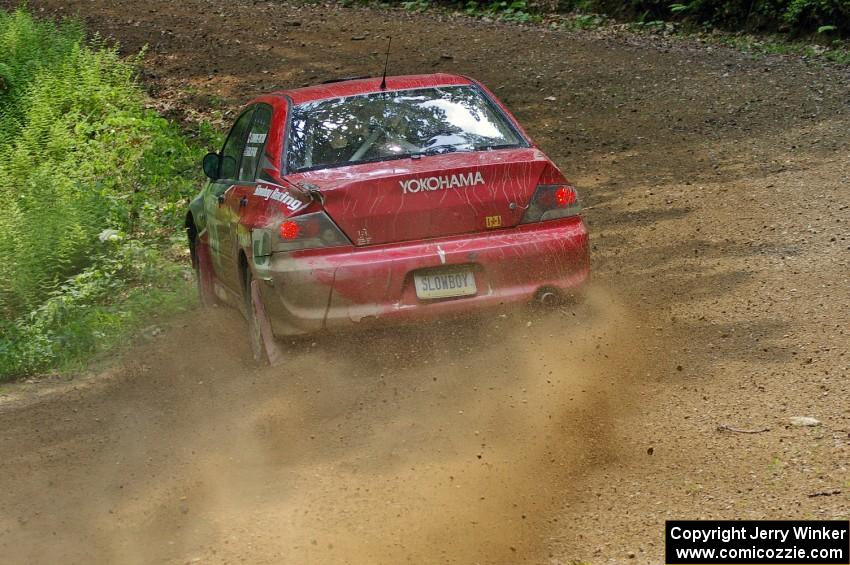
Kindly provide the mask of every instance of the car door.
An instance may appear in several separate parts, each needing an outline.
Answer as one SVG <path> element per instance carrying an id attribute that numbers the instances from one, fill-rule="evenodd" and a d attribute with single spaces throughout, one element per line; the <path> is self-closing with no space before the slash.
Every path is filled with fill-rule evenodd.
<path id="1" fill-rule="evenodd" d="M 238 210 L 234 210 L 227 204 L 227 197 L 237 183 L 243 154 L 246 146 L 247 138 L 255 108 L 253 105 L 240 115 L 229 133 L 221 152 L 218 179 L 210 183 L 204 198 L 204 206 L 211 254 L 216 279 L 234 292 L 239 292 L 238 269 L 233 241 L 235 232 L 235 225 L 238 221 Z"/>
<path id="2" fill-rule="evenodd" d="M 238 256 L 240 247 L 250 245 L 250 234 L 241 225 L 241 219 L 246 210 L 249 195 L 255 190 L 259 166 L 262 162 L 273 113 L 271 106 L 262 103 L 256 105 L 242 116 L 251 113 L 250 126 L 238 152 L 238 159 L 235 172 L 225 171 L 231 177 L 220 185 L 227 185 L 222 193 L 215 198 L 215 211 L 217 218 L 217 235 L 218 253 L 221 258 L 221 271 L 217 273 L 223 283 L 235 292 L 242 292 Z M 233 163 L 222 153 L 222 163 L 226 160 L 230 167 Z M 229 150 L 237 148 L 235 143 Z"/>
<path id="3" fill-rule="evenodd" d="M 249 207 L 250 197 L 256 190 L 258 170 L 262 165 L 264 160 L 264 151 L 272 119 L 272 109 L 269 105 L 261 103 L 256 105 L 251 124 L 241 158 L 235 182 L 225 194 L 225 201 L 223 207 L 235 221 L 229 223 L 226 233 L 227 243 L 230 247 L 229 252 L 234 258 L 238 258 L 240 248 L 250 247 L 251 236 L 250 232 L 242 221 L 252 210 L 255 215 L 258 209 Z M 235 268 L 233 275 L 236 282 L 235 290 L 242 291 L 242 282 L 239 269 L 238 261 L 234 261 Z"/>

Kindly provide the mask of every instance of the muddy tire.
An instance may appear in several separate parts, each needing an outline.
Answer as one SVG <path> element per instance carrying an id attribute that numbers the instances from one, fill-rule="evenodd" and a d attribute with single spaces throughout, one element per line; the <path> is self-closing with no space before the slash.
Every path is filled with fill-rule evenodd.
<path id="1" fill-rule="evenodd" d="M 213 305 L 217 302 L 213 288 L 213 280 L 211 260 L 208 247 L 202 242 L 199 235 L 195 234 L 193 238 L 191 252 L 192 262 L 199 299 L 199 302 L 202 307 L 209 307 Z"/>
<path id="2" fill-rule="evenodd" d="M 259 294 L 255 288 L 255 283 L 250 269 L 246 267 L 244 277 L 244 293 L 243 293 L 245 313 L 249 342 L 251 347 L 253 360 L 259 366 L 265 366 L 269 365 L 269 359 L 266 346 L 264 342 L 258 309 Z"/>

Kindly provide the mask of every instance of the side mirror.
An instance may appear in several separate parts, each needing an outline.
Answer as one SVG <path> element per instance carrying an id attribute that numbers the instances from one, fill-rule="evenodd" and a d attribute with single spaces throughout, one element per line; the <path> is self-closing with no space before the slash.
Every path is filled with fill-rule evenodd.
<path id="1" fill-rule="evenodd" d="M 235 179 L 237 176 L 237 161 L 234 157 L 226 155 L 221 155 L 218 174 L 220 179 Z"/>
<path id="2" fill-rule="evenodd" d="M 216 153 L 207 153 L 203 159 L 202 166 L 204 172 L 206 176 L 213 180 L 217 180 L 219 178 L 220 164 L 220 156 Z"/>

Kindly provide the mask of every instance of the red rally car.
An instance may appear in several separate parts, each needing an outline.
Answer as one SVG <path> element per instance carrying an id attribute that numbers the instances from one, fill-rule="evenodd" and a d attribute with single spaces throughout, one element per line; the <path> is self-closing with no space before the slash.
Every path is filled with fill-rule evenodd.
<path id="1" fill-rule="evenodd" d="M 504 304 L 536 301 L 551 303 L 578 292 L 589 276 L 588 241 L 575 188 L 528 136 L 507 109 L 485 86 L 469 78 L 445 74 L 347 80 L 273 93 L 253 100 L 236 120 L 220 153 L 208 153 L 202 166 L 211 181 L 191 203 L 185 222 L 203 303 L 219 300 L 240 306 L 246 317 L 256 358 L 274 361 L 280 354 L 274 338 L 311 333 L 369 321 L 404 321 L 446 316 Z"/>

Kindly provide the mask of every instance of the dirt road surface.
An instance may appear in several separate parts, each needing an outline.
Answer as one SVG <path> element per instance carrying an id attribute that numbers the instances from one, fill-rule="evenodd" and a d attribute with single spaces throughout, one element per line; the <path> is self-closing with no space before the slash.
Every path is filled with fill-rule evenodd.
<path id="1" fill-rule="evenodd" d="M 80 14 L 91 28 L 131 53 L 148 44 L 144 80 L 156 107 L 181 121 L 233 110 L 257 92 L 336 77 L 380 73 L 386 34 L 394 35 L 390 73 L 451 72 L 473 75 L 491 86 L 581 190 L 592 235 L 595 280 L 587 303 L 541 314 L 523 310 L 462 322 L 322 338 L 293 348 L 284 368 L 253 370 L 239 314 L 220 308 L 168 321 L 162 334 L 134 347 L 107 372 L 57 385 L 17 384 L 0 390 L 0 563 L 461 563 L 662 563 L 665 518 L 850 518 L 850 74 L 847 69 L 796 59 L 751 56 L 710 45 L 608 32 L 560 32 L 441 16 L 239 0 L 165 2 L 30 0 L 30 8 L 43 15 Z M 814 416 L 821 426 L 793 427 L 791 416 Z M 751 435 L 718 429 L 769 430 Z"/>

